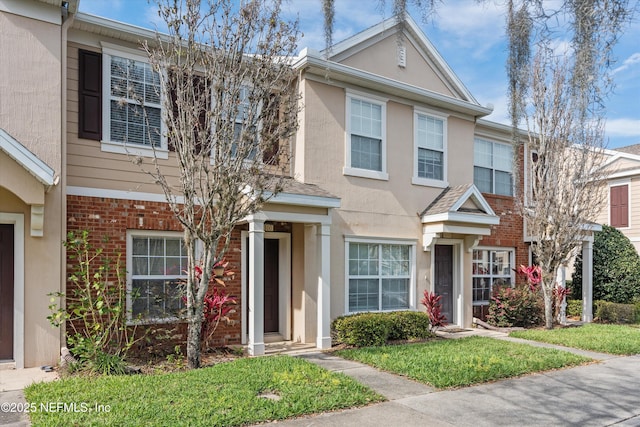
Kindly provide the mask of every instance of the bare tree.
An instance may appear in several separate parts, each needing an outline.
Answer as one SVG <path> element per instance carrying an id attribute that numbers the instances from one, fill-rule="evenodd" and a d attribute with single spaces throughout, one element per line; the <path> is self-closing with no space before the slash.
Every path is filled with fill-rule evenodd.
<path id="1" fill-rule="evenodd" d="M 531 155 L 531 191 L 519 199 L 521 211 L 528 235 L 533 236 L 532 251 L 541 270 L 541 283 L 545 310 L 545 326 L 550 329 L 553 325 L 553 308 L 554 291 L 558 286 L 555 273 L 573 258 L 584 240 L 592 233 L 590 228 L 606 201 L 600 167 L 604 160 L 602 151 L 604 147 L 603 121 L 598 115 L 583 121 L 581 105 L 583 101 L 572 89 L 570 66 L 566 57 L 559 58 L 550 49 L 540 49 L 534 59 L 530 75 L 531 94 L 524 113 L 528 136 L 528 144 Z"/>
<path id="2" fill-rule="evenodd" d="M 266 200 L 281 191 L 289 163 L 288 139 L 296 132 L 299 100 L 295 74 L 286 62 L 295 52 L 298 35 L 297 22 L 282 21 L 280 0 L 256 0 L 237 2 L 229 0 L 158 0 L 159 14 L 168 27 L 168 34 L 159 34 L 154 42 L 145 44 L 152 66 L 159 76 L 162 98 L 163 119 L 170 149 L 175 152 L 176 169 L 162 168 L 156 157 L 153 168 L 145 169 L 162 189 L 173 212 L 184 228 L 184 243 L 188 253 L 188 268 L 186 282 L 186 318 L 188 325 L 187 352 L 188 365 L 192 368 L 200 367 L 201 326 L 203 319 L 203 301 L 208 289 L 212 267 L 224 257 L 229 247 L 231 234 L 236 224 L 248 215 L 260 210 Z M 195 272 L 199 264 L 202 274 Z"/>

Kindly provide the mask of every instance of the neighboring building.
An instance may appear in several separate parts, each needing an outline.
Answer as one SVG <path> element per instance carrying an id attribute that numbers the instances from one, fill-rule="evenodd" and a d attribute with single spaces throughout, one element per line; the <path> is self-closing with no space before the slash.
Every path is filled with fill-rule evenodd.
<path id="1" fill-rule="evenodd" d="M 288 340 L 330 347 L 330 320 L 347 313 L 406 309 L 419 310 L 424 289 L 443 294 L 444 311 L 451 324 L 469 328 L 473 318 L 485 316 L 493 284 L 514 284 L 514 267 L 529 263 L 530 256 L 514 195 L 525 181 L 514 182 L 514 160 L 510 128 L 481 119 L 492 111 L 477 102 L 410 17 L 402 28 L 391 18 L 334 46 L 328 59 L 322 53 L 304 49 L 291 65 L 299 71 L 302 109 L 298 134 L 291 142 L 293 158 L 286 190 L 236 228 L 227 260 L 240 272 L 227 289 L 240 300 L 236 326 L 222 326 L 215 338 L 218 344 L 248 344 L 251 354 L 261 354 L 267 340 Z M 77 12 L 77 2 L 0 0 L 0 158 L 0 225 L 0 252 L 2 281 L 0 359 L 11 360 L 19 367 L 55 362 L 61 342 L 59 333 L 46 320 L 49 293 L 65 289 L 66 261 L 61 242 L 68 231 L 90 230 L 96 244 L 106 235 L 105 255 L 125 255 L 128 287 L 142 296 L 128 302 L 128 308 L 146 324 L 155 324 L 182 303 L 174 288 L 187 260 L 180 246 L 181 228 L 169 210 L 159 187 L 131 161 L 128 152 L 148 160 L 153 153 L 139 136 L 144 126 L 125 114 L 127 101 L 112 91 L 112 81 L 137 78 L 154 92 L 155 81 L 139 42 L 154 36 L 152 31 Z M 160 137 L 154 142 L 162 168 L 175 168 L 166 141 Z M 150 125 L 162 129 L 159 99 L 148 98 Z M 124 62 L 133 71 L 129 76 L 118 72 Z M 4 296 L 13 290 L 16 296 L 10 306 Z M 12 330 L 4 319 L 13 318 Z"/>
<path id="2" fill-rule="evenodd" d="M 607 200 L 606 207 L 599 216 L 598 223 L 609 225 L 618 229 L 631 240 L 637 251 L 640 252 L 640 144 L 613 149 L 605 150 L 606 159 L 604 167 L 607 172 Z"/>

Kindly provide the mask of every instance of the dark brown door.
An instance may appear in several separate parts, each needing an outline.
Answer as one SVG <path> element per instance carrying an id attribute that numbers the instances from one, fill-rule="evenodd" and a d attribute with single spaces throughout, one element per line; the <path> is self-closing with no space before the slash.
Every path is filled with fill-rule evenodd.
<path id="1" fill-rule="evenodd" d="M 0 360 L 13 360 L 13 325 L 14 309 L 13 305 L 14 297 L 14 234 L 13 225 L 0 224 Z"/>
<path id="2" fill-rule="evenodd" d="M 264 333 L 279 332 L 279 243 L 279 239 L 265 239 L 264 244 Z"/>
<path id="3" fill-rule="evenodd" d="M 449 245 L 435 245 L 434 262 L 435 293 L 442 296 L 440 301 L 442 305 L 442 314 L 446 316 L 447 322 L 451 322 L 453 318 L 453 246 Z"/>

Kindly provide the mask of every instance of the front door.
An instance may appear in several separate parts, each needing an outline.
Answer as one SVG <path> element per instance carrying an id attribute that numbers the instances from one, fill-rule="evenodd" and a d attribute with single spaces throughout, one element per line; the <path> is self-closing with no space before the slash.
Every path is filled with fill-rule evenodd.
<path id="1" fill-rule="evenodd" d="M 279 239 L 274 239 L 264 238 L 264 333 L 278 333 L 279 332 Z M 249 238 L 246 238 L 246 265 L 249 266 L 249 254 L 250 250 L 249 243 Z M 247 292 L 247 300 L 249 297 L 249 287 L 247 282 L 246 288 Z M 247 321 L 246 332 L 248 333 L 249 326 Z M 248 281 L 249 273 L 247 270 L 246 280 Z M 248 303 L 246 307 L 248 318 Z"/>
<path id="2" fill-rule="evenodd" d="M 279 239 L 264 239 L 264 333 L 275 333 L 279 332 Z"/>
<path id="3" fill-rule="evenodd" d="M 435 245 L 434 262 L 434 276 L 435 284 L 434 289 L 436 294 L 441 296 L 442 314 L 446 316 L 447 322 L 451 323 L 453 320 L 453 245 Z"/>
<path id="4" fill-rule="evenodd" d="M 0 360 L 12 360 L 14 356 L 13 353 L 13 348 L 14 288 L 14 228 L 12 224 L 0 224 Z"/>

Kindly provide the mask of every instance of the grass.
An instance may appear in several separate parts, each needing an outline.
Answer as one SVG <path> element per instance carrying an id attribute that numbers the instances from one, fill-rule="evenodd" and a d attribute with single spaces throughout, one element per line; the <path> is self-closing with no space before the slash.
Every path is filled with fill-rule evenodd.
<path id="1" fill-rule="evenodd" d="M 26 400 L 38 408 L 30 414 L 34 426 L 102 425 L 107 426 L 150 425 L 230 426 L 250 424 L 368 404 L 384 399 L 380 396 L 346 376 L 329 372 L 301 359 L 285 356 L 246 358 L 197 370 L 154 375 L 92 377 L 73 377 L 54 382 L 34 384 L 25 389 Z M 55 406 L 53 411 L 42 410 L 41 404 L 50 406 L 50 402 L 76 405 L 67 407 Z M 265 399 L 259 394 L 271 394 L 279 396 L 280 400 Z"/>
<path id="2" fill-rule="evenodd" d="M 640 328 L 635 326 L 604 324 L 598 324 L 590 323 L 580 327 L 564 328 L 549 330 L 538 330 L 540 329 L 512 332 L 510 336 L 555 344 L 587 350 L 619 355 L 631 355 L 640 353 Z"/>
<path id="3" fill-rule="evenodd" d="M 364 363 L 386 371 L 402 375 L 438 388 L 447 388 L 464 386 L 537 372 L 581 364 L 592 360 L 571 353 L 549 349 L 533 347 L 529 345 L 502 341 L 484 337 L 469 337 L 460 339 L 435 340 L 419 344 L 397 345 L 340 350 L 336 355 Z"/>

